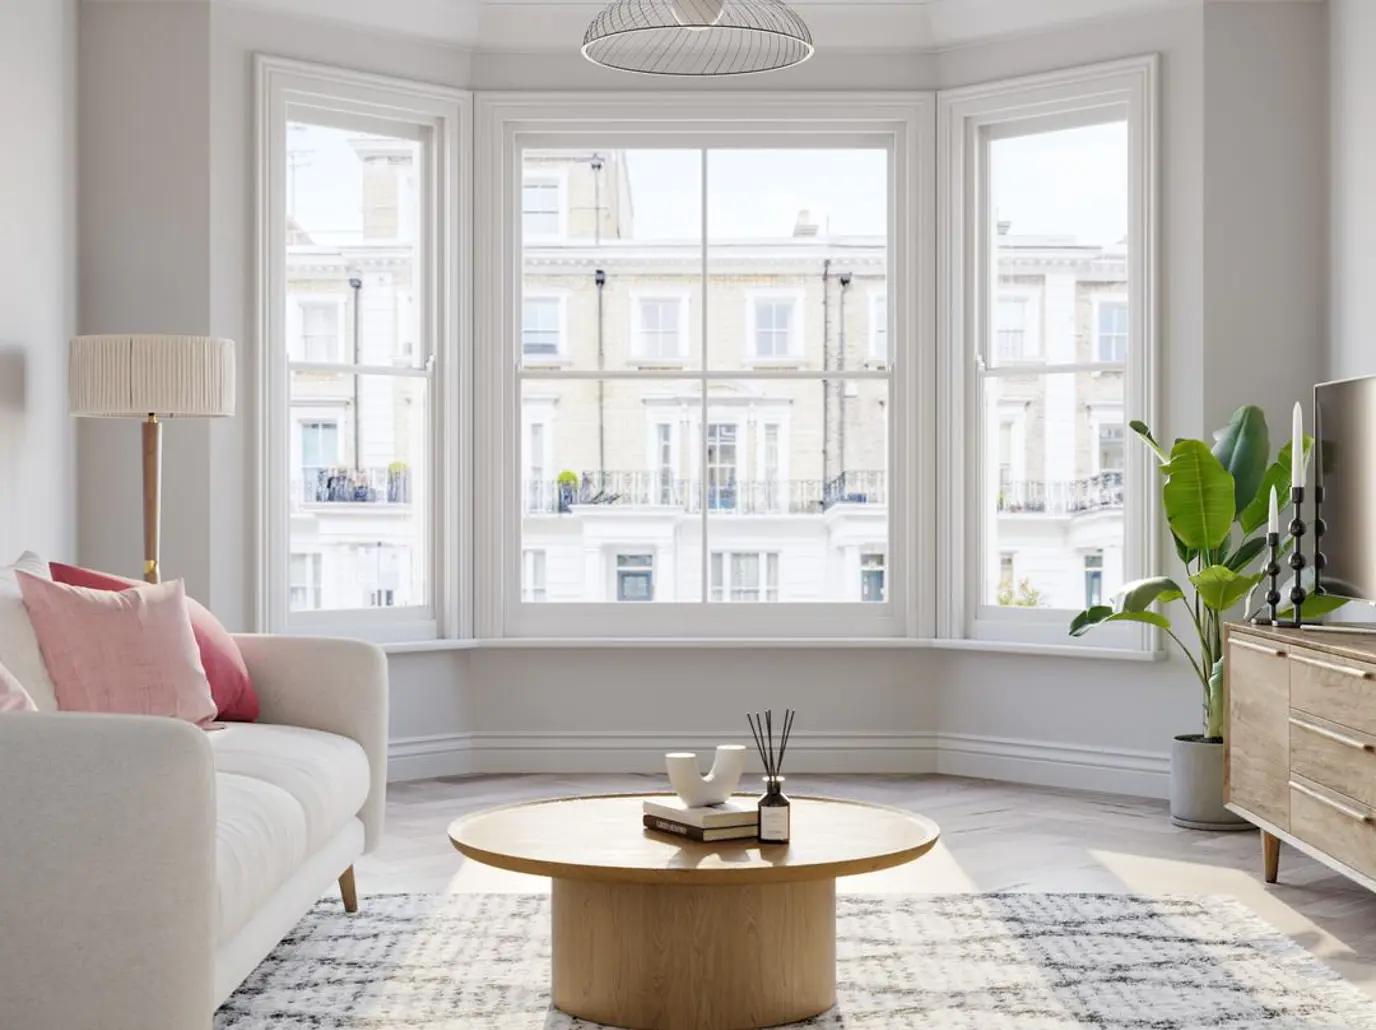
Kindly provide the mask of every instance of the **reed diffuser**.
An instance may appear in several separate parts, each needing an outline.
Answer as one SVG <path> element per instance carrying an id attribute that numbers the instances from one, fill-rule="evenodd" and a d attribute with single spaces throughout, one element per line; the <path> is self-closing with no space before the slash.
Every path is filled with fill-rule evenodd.
<path id="1" fill-rule="evenodd" d="M 783 790 L 782 764 L 796 713 L 793 709 L 786 709 L 781 725 L 776 749 L 772 711 L 767 709 L 762 718 L 758 713 L 747 716 L 766 774 L 764 778 L 765 792 L 758 803 L 759 817 L 758 837 L 761 843 L 788 844 L 791 831 L 791 805 Z"/>

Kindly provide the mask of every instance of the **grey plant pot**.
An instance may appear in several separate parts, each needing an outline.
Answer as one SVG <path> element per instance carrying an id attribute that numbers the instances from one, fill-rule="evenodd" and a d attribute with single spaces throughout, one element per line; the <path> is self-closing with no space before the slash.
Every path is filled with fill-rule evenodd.
<path id="1" fill-rule="evenodd" d="M 1182 735 L 1175 738 L 1172 745 L 1170 808 L 1172 824 L 1186 828 L 1219 831 L 1237 831 L 1250 829 L 1252 825 L 1224 807 L 1223 785 L 1224 777 L 1224 747 L 1222 743 L 1208 741 L 1198 735 Z"/>

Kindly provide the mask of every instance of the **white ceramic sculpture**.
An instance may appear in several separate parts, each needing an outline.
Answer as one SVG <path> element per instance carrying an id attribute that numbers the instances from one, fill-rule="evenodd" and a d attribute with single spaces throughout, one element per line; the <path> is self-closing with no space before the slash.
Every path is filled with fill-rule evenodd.
<path id="1" fill-rule="evenodd" d="M 722 745 L 717 747 L 712 768 L 706 778 L 701 774 L 696 753 L 666 753 L 666 766 L 670 782 L 675 792 L 688 808 L 720 804 L 726 801 L 735 790 L 744 771 L 747 753 L 744 745 Z"/>

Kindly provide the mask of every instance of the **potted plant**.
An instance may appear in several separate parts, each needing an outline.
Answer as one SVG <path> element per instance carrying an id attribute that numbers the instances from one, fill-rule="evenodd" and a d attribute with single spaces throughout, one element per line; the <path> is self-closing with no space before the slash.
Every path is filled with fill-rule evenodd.
<path id="1" fill-rule="evenodd" d="M 578 477 L 572 470 L 564 470 L 557 476 L 558 500 L 558 506 L 560 514 L 566 514 L 570 512 L 577 499 Z"/>
<path id="2" fill-rule="evenodd" d="M 1176 825 L 1206 829 L 1244 828 L 1246 824 L 1223 806 L 1224 667 L 1223 627 L 1226 614 L 1247 598 L 1262 579 L 1270 494 L 1274 488 L 1282 511 L 1290 504 L 1292 445 L 1287 442 L 1274 461 L 1270 457 L 1270 438 L 1264 414 L 1256 405 L 1238 408 L 1226 427 L 1216 432 L 1213 447 L 1199 440 L 1177 439 L 1168 453 L 1143 422 L 1129 424 L 1159 460 L 1162 474 L 1161 502 L 1179 557 L 1188 575 L 1183 582 L 1162 575 L 1126 584 L 1109 605 L 1088 608 L 1071 621 L 1070 635 L 1079 637 L 1100 624 L 1128 621 L 1154 625 L 1169 637 L 1185 656 L 1199 682 L 1203 700 L 1203 732 L 1176 736 L 1172 748 L 1171 783 L 1171 818 Z M 1342 600 L 1322 595 L 1305 602 L 1305 615 L 1319 615 L 1341 606 Z M 1189 622 L 1178 631 L 1171 619 L 1157 608 L 1179 601 Z M 1305 437 L 1304 445 L 1307 464 L 1312 441 Z"/>

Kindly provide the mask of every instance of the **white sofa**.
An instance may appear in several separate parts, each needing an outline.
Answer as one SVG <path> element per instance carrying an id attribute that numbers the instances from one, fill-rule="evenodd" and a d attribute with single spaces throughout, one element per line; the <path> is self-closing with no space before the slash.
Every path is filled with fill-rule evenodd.
<path id="1" fill-rule="evenodd" d="M 262 721 L 210 732 L 171 718 L 23 712 L 0 717 L 0 1027 L 4 1030 L 208 1030 L 213 1013 L 313 904 L 338 881 L 347 901 L 352 892 L 352 863 L 378 843 L 382 828 L 386 780 L 387 666 L 379 649 L 357 641 L 238 635 L 261 705 Z"/>

